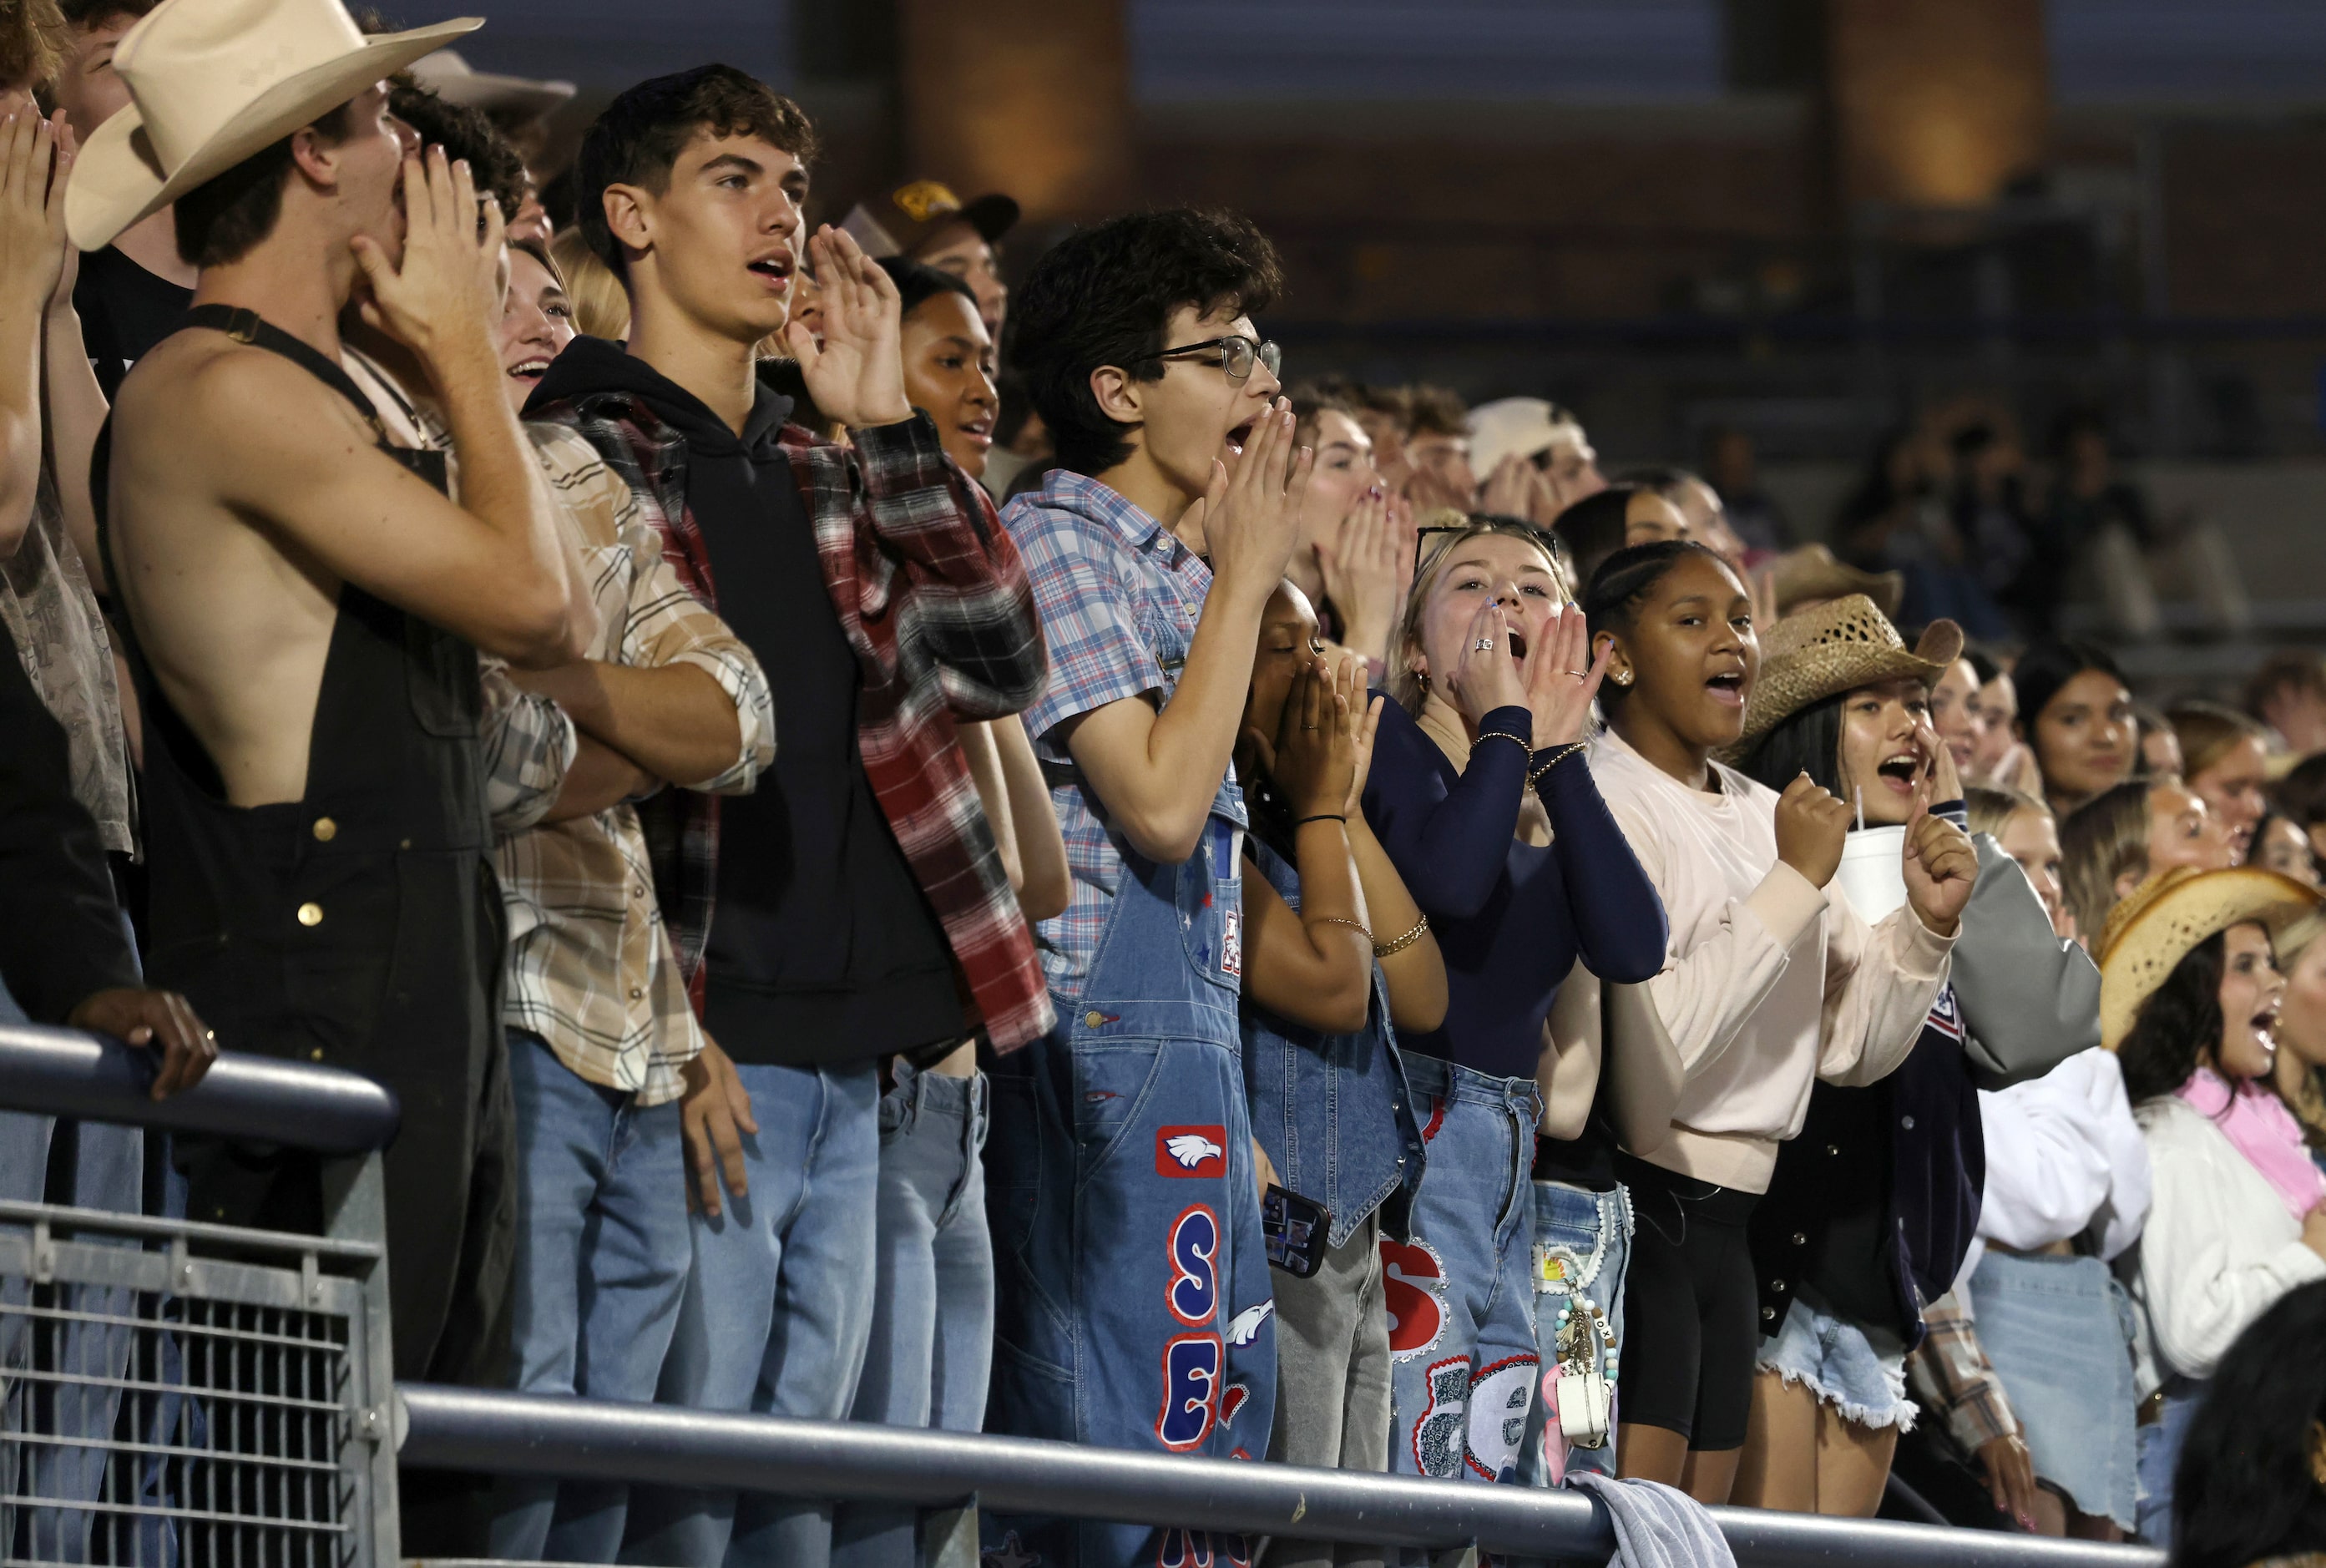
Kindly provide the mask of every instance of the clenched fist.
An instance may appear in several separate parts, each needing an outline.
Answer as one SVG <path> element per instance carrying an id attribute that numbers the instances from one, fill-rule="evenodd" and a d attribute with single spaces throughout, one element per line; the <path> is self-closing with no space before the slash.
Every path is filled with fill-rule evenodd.
<path id="1" fill-rule="evenodd" d="M 1851 821 L 1850 808 L 1834 795 L 1814 783 L 1804 770 L 1784 789 L 1775 811 L 1775 829 L 1779 859 L 1821 890 L 1828 883 L 1838 869 Z"/>

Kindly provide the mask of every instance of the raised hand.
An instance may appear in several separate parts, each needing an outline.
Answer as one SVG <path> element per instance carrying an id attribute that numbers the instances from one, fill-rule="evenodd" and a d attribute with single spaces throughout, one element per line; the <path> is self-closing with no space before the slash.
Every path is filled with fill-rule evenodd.
<path id="1" fill-rule="evenodd" d="M 1344 811 L 1354 820 L 1361 811 L 1362 797 L 1368 778 L 1384 697 L 1367 700 L 1368 667 L 1363 657 L 1344 649 L 1337 657 L 1334 677 L 1335 689 L 1347 715 L 1354 751 L 1354 774 Z"/>
<path id="2" fill-rule="evenodd" d="M 1959 916 L 1969 899 L 1977 873 L 1977 854 L 1968 835 L 1947 819 L 1931 815 L 1927 810 L 1928 783 L 1919 787 L 1914 814 L 1909 823 L 1901 861 L 1910 904 L 1927 929 L 1940 936 L 1952 936 L 1958 928 Z"/>
<path id="3" fill-rule="evenodd" d="M 900 341 L 901 302 L 894 283 L 874 259 L 866 257 L 852 237 L 825 224 L 807 244 L 823 299 L 822 341 L 801 322 L 788 322 L 783 332 L 815 405 L 833 419 L 850 428 L 865 428 L 910 419 L 913 410 L 904 390 Z"/>
<path id="4" fill-rule="evenodd" d="M 1538 515 L 1549 503 L 1548 482 L 1531 459 L 1513 453 L 1500 459 L 1481 487 L 1480 511 L 1532 521 L 1548 521 Z"/>
<path id="5" fill-rule="evenodd" d="M 10 297 L 29 312 L 45 310 L 55 294 L 70 251 L 63 219 L 63 196 L 70 163 L 59 141 L 60 131 L 69 143 L 70 134 L 60 115 L 53 124 L 28 105 L 0 120 L 0 285 L 14 291 Z"/>
<path id="6" fill-rule="evenodd" d="M 1522 673 L 1528 705 L 1533 719 L 1531 745 L 1536 750 L 1581 740 L 1587 730 L 1592 705 L 1612 658 L 1613 641 L 1593 660 L 1590 641 L 1585 613 L 1579 605 L 1568 604 L 1556 611 L 1526 656 Z"/>
<path id="7" fill-rule="evenodd" d="M 1914 736 L 1915 743 L 1923 759 L 1922 779 L 1929 790 L 1929 798 L 1943 803 L 1964 799 L 1963 786 L 1949 749 L 1938 735 L 1926 717 L 1917 723 Z"/>
<path id="8" fill-rule="evenodd" d="M 1813 782 L 1804 771 L 1784 789 L 1775 812 L 1775 833 L 1779 859 L 1821 890 L 1828 883 L 1838 869 L 1851 821 L 1850 807 Z"/>
<path id="9" fill-rule="evenodd" d="M 1527 692 L 1519 663 L 1510 656 L 1505 612 L 1498 601 L 1482 604 L 1465 632 L 1453 668 L 1442 681 L 1447 699 L 1475 726 L 1497 707 L 1527 705 Z"/>
<path id="10" fill-rule="evenodd" d="M 1380 485 L 1369 488 L 1343 518 L 1335 536 L 1316 545 L 1316 554 L 1328 599 L 1343 619 L 1340 641 L 1370 658 L 1385 658 L 1404 602 L 1400 578 L 1410 566 L 1410 541 L 1397 525 L 1391 508 L 1400 508 Z"/>
<path id="11" fill-rule="evenodd" d="M 1287 399 L 1279 398 L 1253 423 L 1243 451 L 1233 468 L 1215 458 L 1204 505 L 1203 530 L 1216 580 L 1260 597 L 1272 592 L 1282 577 L 1299 534 L 1301 515 L 1313 463 L 1313 450 L 1294 444 L 1295 418 Z"/>
<path id="12" fill-rule="evenodd" d="M 1344 813 L 1352 791 L 1356 764 L 1356 739 L 1349 705 L 1335 688 L 1332 673 L 1322 659 L 1308 664 L 1297 677 L 1286 702 L 1270 767 L 1270 775 L 1298 818 Z"/>
<path id="13" fill-rule="evenodd" d="M 501 311 L 500 260 L 506 224 L 497 201 L 485 201 L 480 234 L 479 198 L 468 162 L 449 160 L 443 146 L 433 145 L 402 165 L 406 229 L 401 265 L 391 262 L 385 248 L 369 236 L 357 236 L 350 243 L 369 290 L 358 307 L 364 322 L 407 345 L 435 372 L 453 356 L 479 352 L 495 359 L 491 332 Z"/>

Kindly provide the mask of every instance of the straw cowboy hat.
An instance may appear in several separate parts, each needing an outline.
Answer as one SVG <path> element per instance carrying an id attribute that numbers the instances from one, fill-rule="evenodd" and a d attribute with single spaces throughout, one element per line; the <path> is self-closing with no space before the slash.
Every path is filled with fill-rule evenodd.
<path id="1" fill-rule="evenodd" d="M 134 101 L 94 131 L 80 154 L 65 196 L 70 238 L 81 249 L 100 248 L 139 220 L 455 38 L 482 26 L 482 18 L 458 19 L 412 31 L 367 39 L 338 0 L 165 0 L 121 38 L 113 61 Z"/>
<path id="2" fill-rule="evenodd" d="M 1901 572 L 1870 573 L 1838 561 L 1828 546 L 1820 543 L 1804 546 L 1778 555 L 1769 565 L 1768 574 L 1779 615 L 1788 614 L 1803 601 L 1828 601 L 1861 594 L 1872 601 L 1885 617 L 1894 615 L 1903 597 L 1903 575 Z"/>
<path id="3" fill-rule="evenodd" d="M 1734 752 L 1740 754 L 1756 739 L 1795 713 L 1822 700 L 1860 687 L 1903 678 L 1934 683 L 1960 655 L 1964 636 L 1956 622 L 1940 619 L 1924 630 L 1915 649 L 1907 649 L 1889 619 L 1864 594 L 1852 594 L 1779 621 L 1763 637 L 1761 663 L 1748 700 L 1744 728 Z"/>
<path id="4" fill-rule="evenodd" d="M 2319 893 L 2293 879 L 2254 866 L 2209 872 L 2179 866 L 2146 879 L 2108 914 L 2100 947 L 2102 1044 L 2113 1051 L 2129 1032 L 2140 1008 L 2191 951 L 2214 935 L 2239 924 L 2257 921 L 2274 932 L 2293 925 L 2319 906 Z"/>

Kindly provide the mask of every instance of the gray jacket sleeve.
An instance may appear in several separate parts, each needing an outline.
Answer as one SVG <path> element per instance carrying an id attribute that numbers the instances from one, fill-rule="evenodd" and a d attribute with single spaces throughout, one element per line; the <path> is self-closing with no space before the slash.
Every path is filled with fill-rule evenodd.
<path id="1" fill-rule="evenodd" d="M 2038 897 L 2021 869 L 1987 835 L 1975 837 L 1980 869 L 1953 949 L 1952 982 L 1966 1026 L 1965 1050 L 1978 1087 L 1993 1091 L 2040 1077 L 2059 1061 L 2100 1043 L 2098 970 L 2079 943 L 2057 937 Z"/>

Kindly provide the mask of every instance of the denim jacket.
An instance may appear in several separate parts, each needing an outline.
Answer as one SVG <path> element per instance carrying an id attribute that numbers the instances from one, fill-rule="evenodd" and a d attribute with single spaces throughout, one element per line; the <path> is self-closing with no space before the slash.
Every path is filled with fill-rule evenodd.
<path id="1" fill-rule="evenodd" d="M 1372 1005 L 1365 1027 L 1353 1033 L 1328 1034 L 1278 1018 L 1245 997 L 1240 1011 L 1243 1064 L 1252 1130 L 1286 1188 L 1324 1206 L 1330 1213 L 1329 1245 L 1341 1247 L 1398 1189 L 1418 1190 L 1426 1154 L 1389 1015 L 1385 981 L 1374 965 Z M 1270 884 L 1297 912 L 1300 901 L 1298 873 L 1292 865 L 1254 836 L 1249 847 Z"/>

